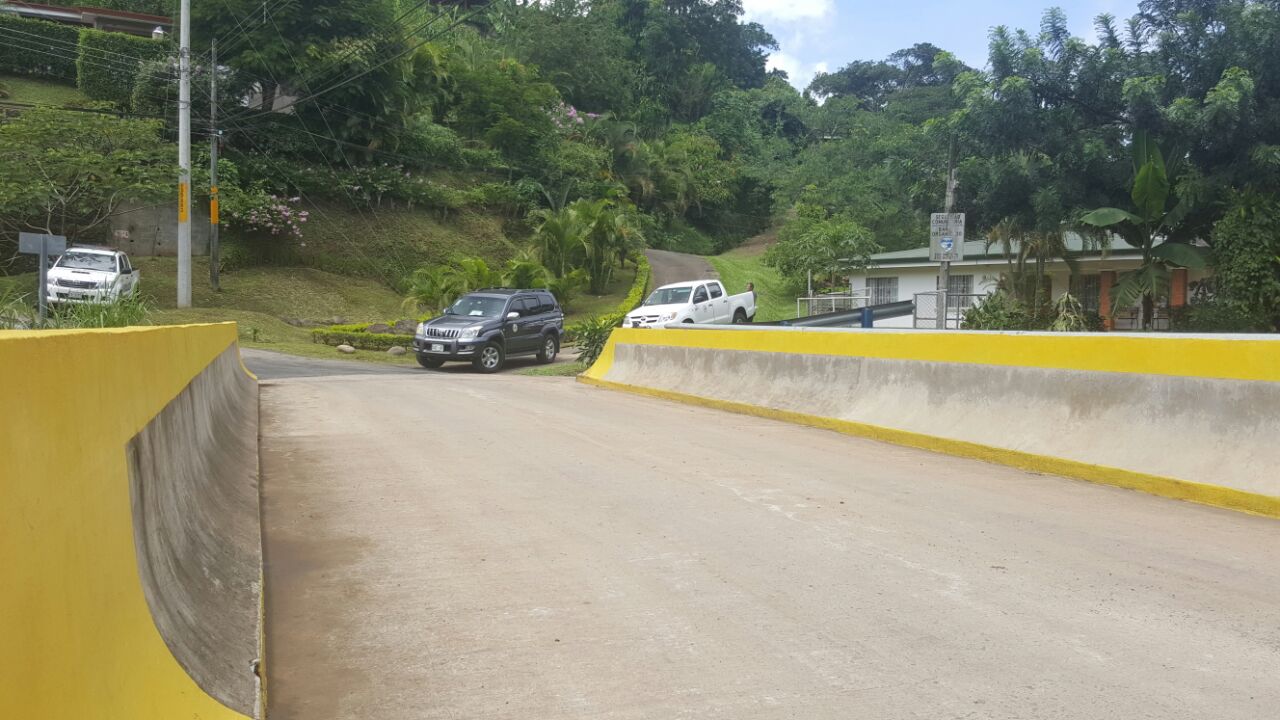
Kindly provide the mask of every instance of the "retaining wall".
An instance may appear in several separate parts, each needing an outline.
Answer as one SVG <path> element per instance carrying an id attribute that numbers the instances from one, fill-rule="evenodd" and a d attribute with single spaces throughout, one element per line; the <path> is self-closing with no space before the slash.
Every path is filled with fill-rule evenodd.
<path id="1" fill-rule="evenodd" d="M 1280 381 L 1280 338 L 1260 336 L 1212 336 L 767 329 L 616 330 L 599 361 L 582 377 L 586 382 L 804 423 L 889 441 L 1148 491 L 1167 496 L 1280 517 Z"/>
<path id="2" fill-rule="evenodd" d="M 235 324 L 85 331 L 0 332 L 0 394 L 7 408 L 0 439 L 0 549 L 5 588 L 0 601 L 0 717 L 55 719 L 244 718 L 258 714 L 260 693 L 252 665 L 261 654 L 261 551 L 257 480 L 257 385 L 239 362 Z"/>

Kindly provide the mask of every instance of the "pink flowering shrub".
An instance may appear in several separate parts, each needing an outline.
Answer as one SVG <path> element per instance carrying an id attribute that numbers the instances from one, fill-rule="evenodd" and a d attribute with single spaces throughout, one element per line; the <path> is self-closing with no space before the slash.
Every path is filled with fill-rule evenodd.
<path id="1" fill-rule="evenodd" d="M 227 209 L 227 215 L 233 225 L 246 232 L 262 235 L 276 236 L 288 239 L 299 240 L 303 237 L 302 226 L 308 221 L 309 212 L 299 209 L 300 197 L 285 198 L 263 192 L 257 193 L 246 193 Z"/>

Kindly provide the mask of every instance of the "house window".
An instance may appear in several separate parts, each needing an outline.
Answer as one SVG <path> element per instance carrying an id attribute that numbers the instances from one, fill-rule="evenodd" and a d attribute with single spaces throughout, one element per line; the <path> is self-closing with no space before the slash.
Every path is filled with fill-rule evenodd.
<path id="1" fill-rule="evenodd" d="M 898 277 L 886 277 L 882 278 L 867 278 L 867 288 L 869 292 L 871 305 L 879 305 L 898 301 Z"/>
<path id="2" fill-rule="evenodd" d="M 948 280 L 948 308 L 953 309 L 967 309 L 973 305 L 973 291 L 974 275 L 949 275 Z"/>
<path id="3" fill-rule="evenodd" d="M 1100 313 L 1101 281 L 1101 275 L 1072 275 L 1069 284 L 1069 291 L 1074 298 L 1079 301 L 1084 311 L 1092 313 Z"/>

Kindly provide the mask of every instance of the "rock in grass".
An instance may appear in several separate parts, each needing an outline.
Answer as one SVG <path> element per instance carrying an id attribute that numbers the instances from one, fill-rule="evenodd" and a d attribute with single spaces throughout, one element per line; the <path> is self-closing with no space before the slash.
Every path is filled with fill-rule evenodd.
<path id="1" fill-rule="evenodd" d="M 401 346 L 391 346 L 387 351 L 388 354 L 394 356 L 398 356 L 406 354 L 406 349 Z"/>
<path id="2" fill-rule="evenodd" d="M 346 344 L 340 344 L 335 348 L 340 352 L 346 354 L 352 354 L 356 352 L 356 350 L 353 346 Z"/>
<path id="3" fill-rule="evenodd" d="M 391 332 L 392 328 L 391 326 L 385 323 L 375 323 L 366 327 L 366 332 L 377 334 L 386 334 Z"/>

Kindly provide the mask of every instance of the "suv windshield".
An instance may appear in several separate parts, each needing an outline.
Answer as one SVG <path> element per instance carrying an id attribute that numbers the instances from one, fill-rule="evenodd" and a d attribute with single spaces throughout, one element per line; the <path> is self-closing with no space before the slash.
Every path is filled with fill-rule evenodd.
<path id="1" fill-rule="evenodd" d="M 691 292 L 693 288 L 687 287 L 682 287 L 678 288 L 661 288 L 652 293 L 643 305 L 662 305 L 687 303 Z"/>
<path id="2" fill-rule="evenodd" d="M 448 314 L 478 317 L 496 317 L 501 314 L 506 304 L 506 298 L 483 296 L 465 296 L 457 301 L 448 309 Z"/>
<path id="3" fill-rule="evenodd" d="M 62 254 L 55 266 L 66 268 L 112 272 L 116 270 L 115 260 L 112 255 L 70 251 Z"/>

